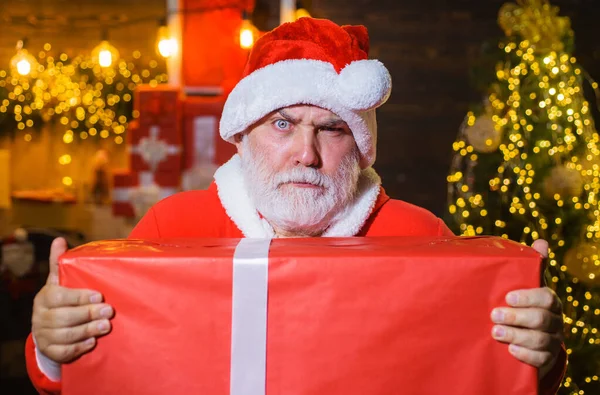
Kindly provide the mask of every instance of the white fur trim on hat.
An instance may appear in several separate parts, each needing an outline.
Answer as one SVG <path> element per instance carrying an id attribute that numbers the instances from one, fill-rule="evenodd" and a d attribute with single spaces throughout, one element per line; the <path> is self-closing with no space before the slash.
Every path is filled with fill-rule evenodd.
<path id="1" fill-rule="evenodd" d="M 235 135 L 242 132 L 266 115 L 281 108 L 298 104 L 310 104 L 329 110 L 341 117 L 349 125 L 361 154 L 361 167 L 366 168 L 374 164 L 377 130 L 375 109 L 386 101 L 391 91 L 391 78 L 386 68 L 377 60 L 362 60 L 353 62 L 347 66 L 338 74 L 331 63 L 317 60 L 302 59 L 277 62 L 254 71 L 239 82 L 227 98 L 220 123 L 220 134 L 223 139 L 232 142 Z"/>

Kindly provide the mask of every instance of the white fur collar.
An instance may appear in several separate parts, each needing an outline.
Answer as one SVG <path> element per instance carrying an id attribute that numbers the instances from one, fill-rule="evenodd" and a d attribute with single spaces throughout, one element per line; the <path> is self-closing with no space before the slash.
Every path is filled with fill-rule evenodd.
<path id="1" fill-rule="evenodd" d="M 255 238 L 275 237 L 275 232 L 269 223 L 264 219 L 260 217 L 249 196 L 241 170 L 241 158 L 236 154 L 226 163 L 217 170 L 214 176 L 220 200 L 227 214 L 246 237 Z M 355 236 L 362 228 L 372 212 L 380 192 L 381 179 L 371 167 L 363 170 L 359 178 L 358 192 L 355 201 L 335 218 L 332 225 L 324 232 L 323 237 L 348 237 Z"/>

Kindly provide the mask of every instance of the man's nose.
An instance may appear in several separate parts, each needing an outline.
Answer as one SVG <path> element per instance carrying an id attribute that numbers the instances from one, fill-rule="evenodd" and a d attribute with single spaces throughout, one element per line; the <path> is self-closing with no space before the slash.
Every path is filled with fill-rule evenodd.
<path id="1" fill-rule="evenodd" d="M 318 167 L 320 164 L 320 158 L 316 136 L 314 131 L 306 129 L 296 131 L 296 135 L 293 142 L 294 146 L 293 155 L 294 165 L 302 165 L 308 167 Z"/>

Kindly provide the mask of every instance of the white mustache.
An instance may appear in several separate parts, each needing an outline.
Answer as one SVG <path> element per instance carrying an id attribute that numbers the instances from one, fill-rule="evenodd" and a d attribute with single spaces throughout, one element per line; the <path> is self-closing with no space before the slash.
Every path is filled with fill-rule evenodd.
<path id="1" fill-rule="evenodd" d="M 275 175 L 274 184 L 278 187 L 287 183 L 306 183 L 327 188 L 331 185 L 331 180 L 326 176 L 319 172 L 318 170 L 309 168 L 295 168 L 284 173 L 279 173 Z"/>

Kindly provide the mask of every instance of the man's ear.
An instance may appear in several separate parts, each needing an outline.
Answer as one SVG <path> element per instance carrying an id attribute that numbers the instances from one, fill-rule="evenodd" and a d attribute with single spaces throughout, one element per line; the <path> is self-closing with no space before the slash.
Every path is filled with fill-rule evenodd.
<path id="1" fill-rule="evenodd" d="M 241 157 L 243 154 L 243 146 L 242 142 L 244 137 L 245 139 L 245 133 L 239 133 L 234 136 L 234 143 L 237 149 L 238 155 Z"/>

